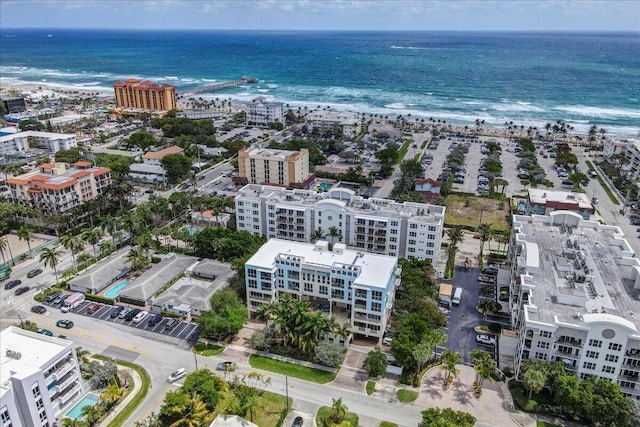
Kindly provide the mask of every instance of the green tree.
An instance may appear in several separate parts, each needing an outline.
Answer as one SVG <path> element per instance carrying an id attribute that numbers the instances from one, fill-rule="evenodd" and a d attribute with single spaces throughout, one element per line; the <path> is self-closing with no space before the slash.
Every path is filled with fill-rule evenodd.
<path id="1" fill-rule="evenodd" d="M 348 409 L 346 405 L 342 402 L 342 398 L 335 399 L 334 397 L 333 401 L 332 406 L 329 417 L 333 423 L 337 424 L 341 424 L 344 420 Z"/>
<path id="2" fill-rule="evenodd" d="M 528 369 L 522 376 L 523 385 L 525 389 L 529 391 L 529 399 L 531 399 L 532 393 L 538 394 L 544 388 L 545 382 L 545 374 L 541 370 L 535 369 Z"/>
<path id="3" fill-rule="evenodd" d="M 196 371 L 195 371 L 186 376 L 183 385 L 183 391 L 188 394 L 197 394 L 206 406 L 208 411 L 214 411 L 216 408 L 220 399 L 220 393 L 224 392 L 227 388 L 226 382 L 219 377 L 215 375 L 208 369 L 201 369 Z"/>
<path id="4" fill-rule="evenodd" d="M 310 240 L 313 244 L 314 243 L 325 238 L 326 237 L 324 232 L 320 229 L 316 229 L 310 236 Z"/>
<path id="5" fill-rule="evenodd" d="M 191 159 L 181 154 L 168 154 L 160 161 L 163 168 L 166 172 L 166 175 L 170 183 L 174 183 L 178 182 L 182 178 L 190 173 L 192 164 Z"/>
<path id="6" fill-rule="evenodd" d="M 99 421 L 100 415 L 98 405 L 86 405 L 81 408 L 80 415 L 82 419 L 86 421 L 89 427 L 93 427 Z"/>
<path id="7" fill-rule="evenodd" d="M 187 397 L 183 405 L 174 408 L 174 414 L 178 419 L 169 425 L 169 427 L 204 427 L 209 425 L 212 417 L 207 410 L 206 406 L 197 394 L 193 393 Z"/>
<path id="8" fill-rule="evenodd" d="M 445 370 L 445 382 L 451 381 L 459 374 L 459 370 L 456 366 L 460 361 L 460 354 L 457 352 L 453 352 L 449 349 L 445 349 L 442 355 L 440 367 Z"/>
<path id="9" fill-rule="evenodd" d="M 100 240 L 103 234 L 99 228 L 84 228 L 81 235 L 83 240 L 92 245 L 93 249 L 94 256 L 97 256 L 96 245 Z"/>
<path id="10" fill-rule="evenodd" d="M 385 374 L 388 362 L 386 355 L 382 352 L 377 345 L 374 350 L 370 351 L 365 359 L 363 364 L 363 368 L 367 371 L 369 377 L 379 377 Z"/>
<path id="11" fill-rule="evenodd" d="M 61 252 L 55 247 L 53 248 L 45 248 L 40 252 L 39 260 L 43 263 L 45 267 L 49 267 L 53 268 L 56 280 L 56 285 L 58 282 L 57 265 L 60 260 L 61 256 Z"/>
<path id="12" fill-rule="evenodd" d="M 151 133 L 144 130 L 139 131 L 134 133 L 128 138 L 121 139 L 121 143 L 128 149 L 132 149 L 135 147 L 145 151 L 151 147 L 155 146 L 157 143 L 155 136 Z"/>
<path id="13" fill-rule="evenodd" d="M 28 248 L 29 257 L 32 257 L 32 251 L 30 243 L 30 240 L 32 236 L 30 228 L 26 225 L 21 225 L 17 231 L 17 235 L 20 241 L 21 240 L 26 241 Z"/>
<path id="14" fill-rule="evenodd" d="M 77 269 L 76 254 L 81 251 L 84 247 L 81 239 L 77 236 L 69 234 L 65 234 L 60 237 L 60 242 L 64 248 L 71 251 L 74 269 Z"/>
<path id="15" fill-rule="evenodd" d="M 477 419 L 470 414 L 460 411 L 456 411 L 450 408 L 446 408 L 442 409 L 438 408 L 430 408 L 422 411 L 422 421 L 417 425 L 420 427 L 473 427 Z"/>
<path id="16" fill-rule="evenodd" d="M 149 264 L 149 259 L 146 252 L 143 248 L 139 246 L 135 246 L 130 249 L 125 257 L 125 261 L 130 264 L 131 268 L 132 269 L 139 273 L 142 270 Z"/>
<path id="17" fill-rule="evenodd" d="M 110 383 L 104 390 L 100 395 L 100 400 L 105 402 L 108 408 L 109 407 L 113 406 L 122 396 L 125 390 L 124 388 L 119 386 L 115 383 Z"/>
<path id="18" fill-rule="evenodd" d="M 230 289 L 223 289 L 213 294 L 211 298 L 211 310 L 203 312 L 196 321 L 202 330 L 202 336 L 213 338 L 222 341 L 234 337 L 244 325 L 248 314 L 246 306 L 234 291 Z"/>
<path id="19" fill-rule="evenodd" d="M 331 226 L 328 230 L 328 236 L 329 238 L 330 236 L 332 245 L 334 244 L 336 240 L 338 240 L 342 239 L 342 235 L 340 231 L 337 227 L 333 226 Z"/>
<path id="20" fill-rule="evenodd" d="M 491 229 L 489 224 L 480 224 L 477 228 L 477 232 L 480 239 L 481 246 L 480 244 L 479 258 L 482 259 L 484 245 L 486 241 L 490 240 L 491 236 Z"/>
<path id="21" fill-rule="evenodd" d="M 481 392 L 484 380 L 494 381 L 492 377 L 495 373 L 495 362 L 487 352 L 479 349 L 474 349 L 469 354 L 472 360 L 476 374 L 476 380 L 475 382 L 480 392 Z"/>
<path id="22" fill-rule="evenodd" d="M 485 317 L 485 321 L 486 319 L 486 315 L 489 313 L 496 313 L 498 310 L 499 305 L 498 304 L 495 300 L 486 298 L 484 298 L 479 301 L 478 308 L 478 309 Z"/>
<path id="23" fill-rule="evenodd" d="M 54 156 L 55 162 L 60 162 L 72 164 L 81 160 L 82 156 L 78 147 L 74 147 L 68 150 L 60 150 L 55 152 Z"/>

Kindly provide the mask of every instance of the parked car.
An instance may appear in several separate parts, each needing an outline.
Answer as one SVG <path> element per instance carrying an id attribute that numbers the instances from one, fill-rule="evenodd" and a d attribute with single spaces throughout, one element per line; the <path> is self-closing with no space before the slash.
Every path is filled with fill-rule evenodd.
<path id="1" fill-rule="evenodd" d="M 292 427 L 302 427 L 303 425 L 303 418 L 299 416 L 297 416 L 294 420 L 291 426 Z"/>
<path id="2" fill-rule="evenodd" d="M 591 201 L 593 203 L 591 204 L 597 205 L 599 201 L 597 197 L 592 197 Z"/>
<path id="3" fill-rule="evenodd" d="M 53 336 L 53 332 L 47 329 L 43 328 L 39 328 L 37 331 L 37 333 L 42 334 L 48 336 Z"/>
<path id="4" fill-rule="evenodd" d="M 121 306 L 116 306 L 112 311 L 110 315 L 110 318 L 117 318 L 120 314 L 125 308 Z"/>
<path id="5" fill-rule="evenodd" d="M 56 322 L 56 326 L 59 327 L 67 329 L 69 329 L 73 328 L 74 324 L 71 320 L 65 319 L 61 319 Z"/>
<path id="6" fill-rule="evenodd" d="M 140 309 L 132 309 L 128 311 L 123 317 L 125 321 L 132 321 L 134 317 L 138 315 L 141 311 Z M 122 317 L 122 312 L 121 315 Z"/>
<path id="7" fill-rule="evenodd" d="M 216 370 L 221 371 L 229 371 L 237 369 L 237 365 L 236 362 L 228 361 L 225 361 L 218 363 L 216 367 Z"/>
<path id="8" fill-rule="evenodd" d="M 5 284 L 5 289 L 8 290 L 12 289 L 15 287 L 19 286 L 22 282 L 21 280 L 13 280 Z"/>
<path id="9" fill-rule="evenodd" d="M 383 345 L 390 346 L 392 342 L 392 337 L 384 337 L 382 341 Z"/>
<path id="10" fill-rule="evenodd" d="M 161 314 L 155 314 L 150 317 L 147 323 L 147 325 L 151 327 L 155 326 L 162 321 L 163 317 Z"/>
<path id="11" fill-rule="evenodd" d="M 53 302 L 54 305 L 56 305 L 64 303 L 66 299 L 70 298 L 70 294 L 62 293 L 61 295 L 56 298 Z"/>
<path id="12" fill-rule="evenodd" d="M 94 303 L 90 304 L 87 310 L 88 315 L 89 314 L 92 314 L 96 312 L 101 308 L 101 304 L 97 303 Z"/>
<path id="13" fill-rule="evenodd" d="M 479 343 L 487 345 L 496 345 L 496 338 L 492 336 L 485 334 L 478 334 L 476 337 L 476 342 Z"/>
<path id="14" fill-rule="evenodd" d="M 64 294 L 63 293 L 59 291 L 49 294 L 46 298 L 46 302 L 52 302 L 52 303 L 59 297 Z"/>
<path id="15" fill-rule="evenodd" d="M 28 272 L 27 275 L 28 278 L 32 278 L 42 273 L 44 271 L 41 269 L 35 269 Z"/>
<path id="16" fill-rule="evenodd" d="M 146 311 L 139 311 L 132 319 L 132 320 L 134 323 L 138 323 L 142 322 L 145 318 L 149 316 L 149 313 Z"/>
<path id="17" fill-rule="evenodd" d="M 22 287 L 21 287 L 17 289 L 16 288 L 15 295 L 21 295 L 29 291 L 30 289 L 30 287 L 26 286 Z"/>
<path id="18" fill-rule="evenodd" d="M 31 308 L 31 312 L 33 312 L 39 314 L 44 314 L 46 311 L 46 307 L 45 307 L 41 305 L 36 305 Z"/>
<path id="19" fill-rule="evenodd" d="M 186 369 L 182 368 L 175 371 L 173 372 L 168 376 L 167 381 L 171 383 L 180 379 L 186 376 Z"/>

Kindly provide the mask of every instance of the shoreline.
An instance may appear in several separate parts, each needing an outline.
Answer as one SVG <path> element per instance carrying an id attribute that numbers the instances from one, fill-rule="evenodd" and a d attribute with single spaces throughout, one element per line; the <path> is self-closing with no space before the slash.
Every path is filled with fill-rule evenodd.
<path id="1" fill-rule="evenodd" d="M 393 123 L 397 117 L 402 117 L 412 124 L 416 124 L 418 119 L 423 120 L 418 126 L 442 128 L 446 126 L 447 130 L 468 135 L 466 136 L 480 135 L 499 138 L 522 137 L 527 137 L 527 131 L 530 127 L 539 132 L 539 139 L 543 139 L 547 133 L 544 126 L 524 126 L 514 120 L 509 122 L 512 127 L 513 133 L 509 128 L 487 123 L 480 125 L 481 132 L 475 132 L 476 122 L 468 122 L 452 121 L 448 119 L 434 118 L 433 122 L 428 122 L 429 113 L 423 111 L 421 115 L 403 114 L 399 112 L 392 114 L 382 114 L 365 111 L 365 112 L 344 108 L 338 108 L 338 103 L 321 103 L 310 101 L 292 101 L 285 104 L 295 112 L 297 108 L 308 108 L 309 112 L 326 110 L 335 112 L 350 113 L 360 116 L 364 116 L 367 120 L 379 120 Z M 26 92 L 28 97 L 39 100 L 45 96 L 49 97 L 53 95 L 79 97 L 113 98 L 113 93 L 103 89 L 95 91 L 84 88 L 73 88 L 48 82 L 44 85 L 26 84 L 5 84 L 0 82 L 0 94 L 13 91 Z M 576 130 L 558 138 L 565 142 L 571 142 L 575 143 L 588 138 L 588 132 Z M 606 126 L 596 126 L 600 129 L 605 128 L 607 137 L 622 140 L 640 137 L 640 126 L 636 133 L 610 133 Z M 194 100 L 201 98 L 217 99 L 234 103 L 236 108 L 240 107 L 245 101 L 234 99 L 225 95 L 221 97 L 214 94 L 204 94 L 205 96 L 187 98 Z M 520 119 L 519 121 L 534 123 L 531 119 Z M 574 122 L 560 121 L 571 127 Z M 370 111 L 378 110 L 378 107 L 370 106 Z M 553 126 L 557 121 L 546 121 Z M 183 105 L 187 100 L 182 100 Z M 531 139 L 537 139 L 531 135 Z M 552 135 L 552 131 L 547 134 Z"/>

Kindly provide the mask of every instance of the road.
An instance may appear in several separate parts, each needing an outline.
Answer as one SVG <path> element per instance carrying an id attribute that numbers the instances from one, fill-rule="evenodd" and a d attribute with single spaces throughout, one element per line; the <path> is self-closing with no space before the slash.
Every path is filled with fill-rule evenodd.
<path id="1" fill-rule="evenodd" d="M 195 370 L 196 360 L 198 368 L 207 368 L 215 372 L 215 367 L 225 356 L 207 358 L 194 355 L 183 341 L 108 322 L 102 322 L 74 313 L 63 314 L 58 309 L 51 309 L 43 315 L 29 313 L 28 304 L 23 308 L 16 309 L 12 316 L 2 315 L 0 322 L 2 328 L 19 322 L 17 315 L 37 322 L 38 326 L 52 330 L 56 334 L 63 333 L 79 346 L 92 352 L 128 360 L 144 367 L 151 377 L 151 386 L 148 396 L 134 413 L 127 426 L 133 426 L 135 420 L 140 420 L 159 408 L 167 391 L 175 390 L 179 383 L 169 384 L 166 379 L 169 373 L 183 367 L 190 371 Z M 393 421 L 402 426 L 415 426 L 421 418 L 420 412 L 423 408 L 410 404 L 394 403 L 361 393 L 346 390 L 330 384 L 321 385 L 288 377 L 288 395 L 294 399 L 294 407 L 307 411 L 316 410 L 320 406 L 331 406 L 333 398 L 342 397 L 350 412 L 354 412 L 372 419 Z M 263 371 L 272 381 L 269 391 L 285 395 L 285 376 Z M 73 329 L 63 330 L 55 326 L 55 322 L 62 318 L 71 319 L 75 325 Z M 248 365 L 240 364 L 237 372 L 244 373 L 252 370 Z"/>

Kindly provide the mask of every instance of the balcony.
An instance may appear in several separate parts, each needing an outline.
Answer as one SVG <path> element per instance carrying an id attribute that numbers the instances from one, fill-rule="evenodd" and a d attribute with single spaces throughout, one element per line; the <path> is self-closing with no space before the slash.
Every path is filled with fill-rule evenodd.
<path id="1" fill-rule="evenodd" d="M 571 349 L 563 350 L 565 349 L 558 349 L 554 351 L 553 350 L 553 355 L 557 356 L 557 359 L 562 358 L 569 358 L 578 360 L 581 357 L 578 355 L 574 355 Z"/>
<path id="2" fill-rule="evenodd" d="M 61 384 L 55 386 L 54 390 L 58 393 L 62 392 L 70 386 L 78 381 L 76 376 L 71 376 Z"/>
<path id="3" fill-rule="evenodd" d="M 60 367 L 53 373 L 52 378 L 55 382 L 57 382 L 61 379 L 68 373 L 74 369 L 74 364 L 69 362 L 66 363 Z"/>
<path id="4" fill-rule="evenodd" d="M 569 346 L 577 348 L 582 348 L 583 344 L 581 339 L 576 339 L 572 337 L 561 336 L 558 340 L 555 341 L 556 344 L 560 344 L 565 346 Z"/>

